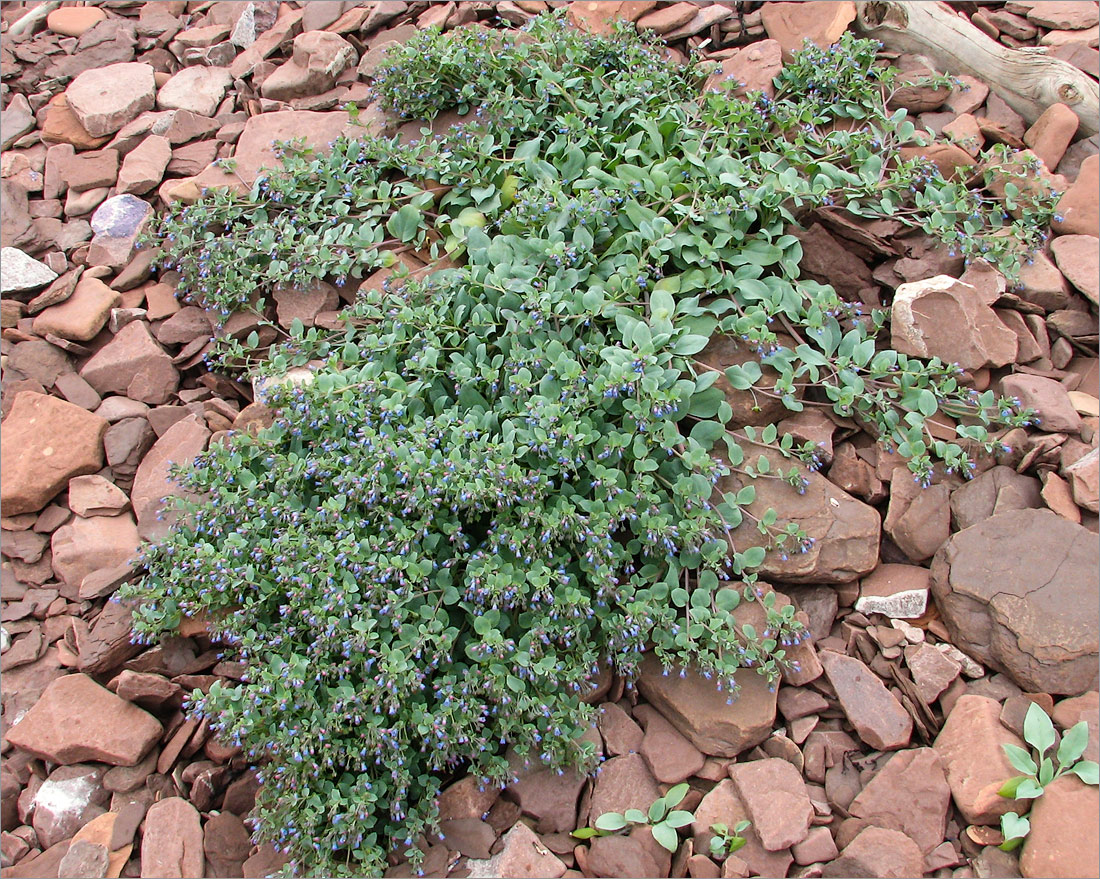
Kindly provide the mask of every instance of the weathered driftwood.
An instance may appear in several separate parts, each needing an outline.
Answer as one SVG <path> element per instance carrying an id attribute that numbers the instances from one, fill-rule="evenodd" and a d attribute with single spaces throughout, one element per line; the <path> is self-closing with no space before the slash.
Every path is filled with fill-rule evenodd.
<path id="1" fill-rule="evenodd" d="M 876 38 L 889 50 L 923 55 L 934 61 L 941 72 L 954 75 L 969 74 L 982 80 L 1031 125 L 1050 104 L 1061 102 L 1071 108 L 1080 119 L 1080 133 L 1092 135 L 1100 131 L 1100 93 L 1096 82 L 1067 62 L 1049 56 L 1040 48 L 1010 49 L 994 41 L 943 2 L 882 2 L 878 0 L 857 1 L 856 26 L 863 36 Z"/>
<path id="2" fill-rule="evenodd" d="M 44 21 L 49 13 L 61 6 L 61 0 L 48 0 L 35 7 L 11 25 L 7 32 L 7 36 L 13 38 L 25 33 L 31 33 L 39 23 Z"/>

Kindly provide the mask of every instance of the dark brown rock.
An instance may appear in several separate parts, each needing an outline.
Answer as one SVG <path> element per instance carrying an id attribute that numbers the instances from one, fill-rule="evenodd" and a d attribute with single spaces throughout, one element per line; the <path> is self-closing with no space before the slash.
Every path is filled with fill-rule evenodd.
<path id="1" fill-rule="evenodd" d="M 519 771 L 519 780 L 506 788 L 526 814 L 537 819 L 536 831 L 542 833 L 569 832 L 577 827 L 577 805 L 580 794 L 587 781 L 586 775 L 572 769 L 565 769 L 560 776 L 556 770 L 536 765 L 529 769 Z"/>
<path id="2" fill-rule="evenodd" d="M 140 651 L 142 646 L 131 643 L 133 604 L 112 601 L 107 603 L 89 630 L 82 624 L 75 628 L 80 670 L 89 674 L 103 674 L 112 672 L 128 659 Z"/>
<path id="3" fill-rule="evenodd" d="M 203 844 L 210 876 L 220 879 L 228 879 L 241 876 L 244 862 L 248 857 L 252 846 L 250 835 L 241 818 L 231 812 L 222 811 L 206 820 Z"/>
<path id="4" fill-rule="evenodd" d="M 950 536 L 949 486 L 941 483 L 924 487 L 908 469 L 899 467 L 894 471 L 891 481 L 890 502 L 882 528 L 911 561 L 920 562 L 930 558 Z"/>
<path id="5" fill-rule="evenodd" d="M 487 859 L 491 857 L 491 849 L 497 839 L 497 834 L 489 824 L 477 818 L 465 818 L 440 822 L 440 836 L 448 849 L 458 851 L 465 857 L 477 859 Z M 573 812 L 575 821 L 576 808 L 574 804 Z"/>

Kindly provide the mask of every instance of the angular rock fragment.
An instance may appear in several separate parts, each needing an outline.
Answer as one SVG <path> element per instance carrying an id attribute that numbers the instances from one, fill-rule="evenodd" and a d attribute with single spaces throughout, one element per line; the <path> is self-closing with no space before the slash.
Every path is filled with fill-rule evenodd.
<path id="1" fill-rule="evenodd" d="M 2 424 L 0 493 L 5 516 L 38 511 L 75 476 L 96 472 L 104 465 L 102 439 L 108 425 L 105 420 L 79 407 L 51 396 L 26 392 L 17 395 L 14 405 Z"/>
<path id="2" fill-rule="evenodd" d="M 159 738 L 162 731 L 161 724 L 145 711 L 124 701 L 83 674 L 71 674 L 58 678 L 47 687 L 39 700 L 7 734 L 8 742 L 43 759 L 62 764 L 96 761 L 116 766 L 131 766 L 137 764 Z"/>
<path id="3" fill-rule="evenodd" d="M 1080 612 L 1096 601 L 1096 571 L 1100 562 L 1100 549 L 1092 532 L 1045 509 L 1011 511 L 994 516 L 955 535 L 940 549 L 932 563 L 933 593 L 953 643 L 984 664 L 1005 672 L 1025 690 L 1073 696 L 1097 687 L 1100 626 L 1095 615 Z"/>
<path id="4" fill-rule="evenodd" d="M 912 729 L 912 719 L 898 700 L 883 684 L 876 674 L 860 660 L 824 649 L 819 655 L 820 661 L 846 715 L 862 740 L 873 748 L 880 750 L 894 750 L 908 746 Z"/>
<path id="5" fill-rule="evenodd" d="M 68 105 L 85 131 L 93 138 L 113 134 L 140 114 L 154 105 L 156 88 L 153 67 L 143 63 L 119 63 L 83 71 L 69 85 L 64 94 Z"/>
<path id="6" fill-rule="evenodd" d="M 739 692 L 734 699 L 730 693 L 718 689 L 715 681 L 706 679 L 695 670 L 673 667 L 666 675 L 660 663 L 651 653 L 643 658 L 638 686 L 643 696 L 704 754 L 731 758 L 765 740 L 770 733 L 776 710 L 776 694 L 763 677 L 751 669 L 743 669 L 738 675 Z"/>

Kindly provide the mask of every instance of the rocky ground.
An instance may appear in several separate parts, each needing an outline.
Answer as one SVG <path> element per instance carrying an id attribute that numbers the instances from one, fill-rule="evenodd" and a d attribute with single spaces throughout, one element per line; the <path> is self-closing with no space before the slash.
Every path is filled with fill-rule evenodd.
<path id="1" fill-rule="evenodd" d="M 1019 856 L 997 850 L 999 815 L 1014 806 L 995 792 L 1013 772 L 1000 745 L 1019 744 L 1026 707 L 1037 701 L 1062 729 L 1087 719 L 1092 760 L 1098 753 L 1098 205 L 1097 137 L 1085 138 L 1073 111 L 1056 103 L 1028 124 L 998 94 L 998 83 L 969 79 L 966 90 L 909 89 L 898 99 L 934 130 L 955 138 L 931 154 L 950 171 L 990 141 L 1032 150 L 1063 195 L 1054 238 L 1011 290 L 994 271 L 969 268 L 922 236 L 902 237 L 890 222 L 858 226 L 825 211 L 802 233 L 805 274 L 869 304 L 893 301 L 893 343 L 900 351 L 960 362 L 977 388 L 998 388 L 1040 411 L 1041 426 L 1004 437 L 1011 451 L 982 463 L 973 482 L 943 476 L 922 492 L 896 456 L 881 451 L 854 423 L 813 411 L 784 419 L 779 428 L 820 444 L 827 466 L 803 497 L 781 486 L 760 499 L 818 539 L 812 554 L 768 564 L 762 576 L 798 607 L 814 638 L 797 649 L 800 666 L 774 694 L 751 673 L 736 705 L 692 672 L 667 677 L 648 664 L 635 688 L 604 680 L 595 739 L 607 759 L 595 778 L 516 766 L 520 780 L 499 794 L 460 779 L 442 795 L 444 840 L 433 840 L 424 869 L 433 876 L 1097 876 L 1100 795 L 1071 777 L 1052 785 L 1033 811 L 1031 835 Z M 129 563 L 141 539 L 155 534 L 170 462 L 186 462 L 221 434 L 264 418 L 248 385 L 203 371 L 213 323 L 200 306 L 176 300 L 173 273 L 152 274 L 150 252 L 133 247 L 148 219 L 173 199 L 194 200 L 205 185 L 249 185 L 279 139 L 301 136 L 320 147 L 348 128 L 347 102 L 356 101 L 373 131 L 396 126 L 368 107 L 370 79 L 386 47 L 427 26 L 519 25 L 549 4 L 541 2 L 110 2 L 64 6 L 28 22 L 35 3 L 4 3 L 2 21 L 2 502 L 2 876 L 261 877 L 281 863 L 269 846 L 253 846 L 246 822 L 258 787 L 252 767 L 180 711 L 184 693 L 242 675 L 196 627 L 150 650 L 131 645 L 128 609 L 108 599 L 134 572 Z M 662 34 L 674 59 L 694 50 L 723 63 L 722 75 L 765 85 L 803 37 L 831 41 L 853 20 L 851 3 L 572 2 L 568 12 L 577 26 L 602 30 L 618 15 Z M 974 26 L 1008 47 L 1038 46 L 1097 77 L 1097 3 L 1012 1 L 952 3 Z M 692 836 L 673 858 L 644 829 L 579 845 L 567 833 L 607 812 L 647 806 L 681 780 L 691 784 Z M 335 287 L 278 295 L 272 319 L 333 326 L 340 303 Z M 707 856 L 711 823 L 752 820 L 745 847 L 721 864 Z M 714 346 L 706 355 L 725 365 L 744 354 Z M 241 315 L 227 329 L 242 338 L 258 327 Z M 895 63 L 917 74 L 925 63 L 903 56 Z M 233 175 L 211 163 L 234 157 Z"/>

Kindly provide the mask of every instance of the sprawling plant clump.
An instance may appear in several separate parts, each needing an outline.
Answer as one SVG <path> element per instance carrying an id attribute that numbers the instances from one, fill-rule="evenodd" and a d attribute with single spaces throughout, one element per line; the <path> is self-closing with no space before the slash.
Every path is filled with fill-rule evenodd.
<path id="1" fill-rule="evenodd" d="M 973 182 L 946 181 L 927 162 L 897 160 L 897 148 L 917 136 L 911 123 L 883 109 L 893 73 L 874 65 L 874 46 L 846 38 L 835 51 L 809 50 L 785 70 L 773 99 L 700 92 L 706 71 L 663 63 L 657 49 L 624 32 L 611 40 L 573 32 L 548 15 L 522 36 L 426 33 L 395 53 L 377 85 L 381 99 L 399 114 L 422 119 L 455 107 L 473 108 L 470 125 L 442 139 L 340 141 L 328 156 L 291 149 L 284 170 L 259 179 L 249 195 L 214 194 L 166 219 L 166 257 L 197 302 L 228 312 L 259 301 L 277 283 L 351 282 L 394 262 L 394 250 L 451 258 L 445 271 L 394 274 L 348 309 L 346 332 L 296 329 L 260 370 L 272 376 L 310 364 L 308 381 L 273 383 L 266 402 L 279 413 L 273 428 L 216 444 L 180 479 L 198 494 L 170 535 L 147 552 L 148 577 L 125 593 L 140 600 L 137 629 L 148 640 L 174 630 L 183 615 L 205 616 L 232 656 L 248 662 L 248 682 L 196 694 L 191 709 L 263 764 L 259 835 L 291 855 L 300 871 L 336 876 L 379 870 L 387 851 L 410 851 L 435 818 L 434 796 L 449 777 L 467 770 L 496 785 L 512 774 L 504 746 L 556 766 L 586 761 L 578 739 L 591 718 L 583 699 L 603 667 L 630 674 L 648 647 L 670 667 L 693 663 L 735 695 L 738 670 L 753 667 L 775 681 L 799 632 L 791 614 L 767 608 L 767 632 L 737 626 L 738 603 L 757 600 L 753 572 L 766 553 L 804 550 L 805 536 L 771 515 L 749 518 L 753 486 L 723 496 L 714 484 L 730 471 L 803 485 L 815 456 L 774 429 L 728 431 L 732 411 L 715 369 L 695 359 L 714 333 L 734 336 L 779 372 L 779 382 L 765 387 L 758 363 L 723 370 L 730 387 L 781 398 L 791 411 L 815 404 L 855 418 L 910 458 L 915 477 L 929 479 L 935 461 L 966 474 L 972 450 L 997 444 L 987 427 L 1027 421 L 1005 401 L 966 389 L 953 365 L 907 359 L 876 338 L 884 318 L 799 275 L 800 245 L 786 228 L 815 208 L 833 204 L 858 216 L 887 215 L 1008 266 L 1049 220 L 1049 199 L 1019 197 L 1027 209 L 1014 221 Z M 940 410 L 961 419 L 955 443 L 932 438 L 925 420 Z M 778 473 L 760 453 L 766 444 L 800 460 Z M 230 361 L 257 354 L 237 345 Z M 798 342 L 781 346 L 776 327 Z"/>

